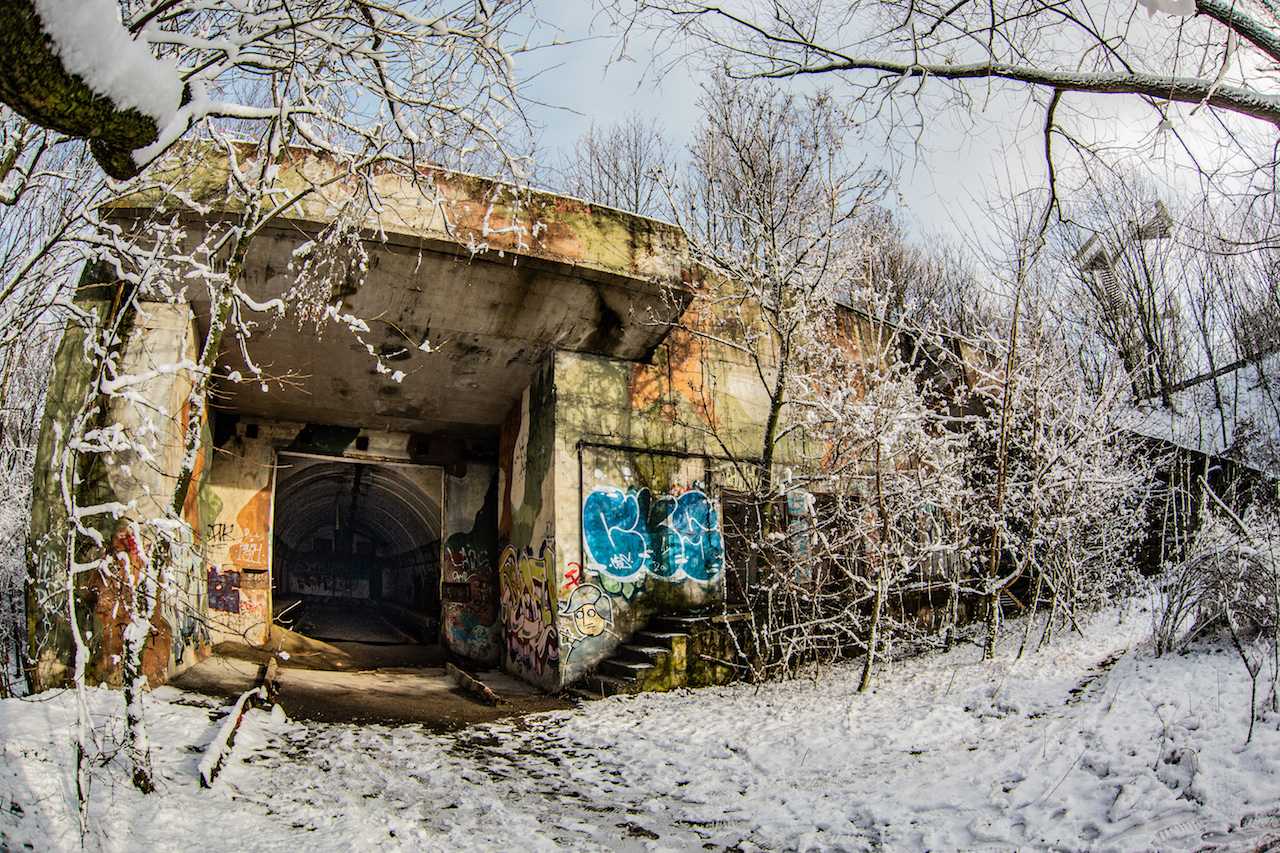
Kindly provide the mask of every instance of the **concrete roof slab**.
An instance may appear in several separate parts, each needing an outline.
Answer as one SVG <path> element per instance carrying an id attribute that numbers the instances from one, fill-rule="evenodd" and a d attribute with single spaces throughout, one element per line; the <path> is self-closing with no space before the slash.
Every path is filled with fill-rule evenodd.
<path id="1" fill-rule="evenodd" d="M 369 329 L 355 334 L 336 322 L 319 328 L 294 314 L 256 329 L 242 346 L 268 379 L 265 392 L 258 381 L 228 381 L 230 370 L 251 379 L 237 341 L 228 337 L 216 383 L 215 406 L 250 416 L 403 432 L 490 436 L 551 352 L 561 349 L 646 361 L 690 301 L 687 248 L 682 232 L 668 224 L 543 193 L 529 193 L 467 176 L 432 173 L 421 181 L 390 174 L 378 177 L 382 206 L 363 243 L 369 259 L 363 276 L 349 273 L 320 296 L 324 303 L 363 320 Z M 348 190 L 340 182 L 315 193 L 253 241 L 243 289 L 259 301 L 289 295 L 295 284 L 295 250 L 318 232 Z M 284 174 L 286 182 L 327 175 L 322 160 L 301 158 Z M 190 294 L 200 322 L 208 326 L 208 297 Z M 115 211 L 121 219 L 138 215 L 150 200 L 139 197 L 136 209 Z M 234 205 L 213 205 L 215 218 L 234 216 Z M 225 162 L 214 161 L 207 171 L 227 170 Z M 201 225 L 188 229 L 197 240 Z"/>

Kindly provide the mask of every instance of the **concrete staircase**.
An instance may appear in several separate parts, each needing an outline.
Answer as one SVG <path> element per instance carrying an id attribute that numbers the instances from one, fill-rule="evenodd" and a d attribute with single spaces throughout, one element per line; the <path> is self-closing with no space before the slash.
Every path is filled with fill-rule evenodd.
<path id="1" fill-rule="evenodd" d="M 635 633 L 627 643 L 617 648 L 612 657 L 601 660 L 593 673 L 585 677 L 579 687 L 579 693 L 594 698 L 615 695 L 724 684 L 736 679 L 743 670 L 728 625 L 739 618 L 734 613 L 712 616 L 669 615 L 652 617 L 645 629 Z"/>

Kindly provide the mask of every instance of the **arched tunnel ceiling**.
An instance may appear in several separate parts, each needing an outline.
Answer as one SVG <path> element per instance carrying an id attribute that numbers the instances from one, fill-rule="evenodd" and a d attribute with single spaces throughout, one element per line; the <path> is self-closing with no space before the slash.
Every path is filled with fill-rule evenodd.
<path id="1" fill-rule="evenodd" d="M 457 244 L 392 236 L 383 242 L 368 241 L 369 264 L 363 284 L 338 283 L 324 298 L 369 325 L 357 334 L 335 322 L 320 330 L 291 316 L 259 327 L 248 342 L 249 355 L 270 378 L 292 374 L 286 382 L 269 381 L 265 393 L 257 382 L 231 383 L 225 378 L 231 370 L 249 376 L 237 345 L 229 343 L 219 366 L 215 405 L 250 416 L 351 427 L 375 427 L 389 431 L 490 438 L 538 369 L 556 348 L 634 360 L 647 360 L 687 305 L 690 294 L 682 283 L 539 258 L 472 257 Z M 255 241 L 246 270 L 246 291 L 263 301 L 290 292 L 290 261 L 307 234 L 294 229 L 263 234 Z M 199 323 L 207 325 L 208 305 L 192 297 Z M 382 355 L 386 371 L 381 373 L 368 348 Z M 419 348 L 429 341 L 432 352 Z"/>
<path id="2" fill-rule="evenodd" d="M 387 466 L 339 462 L 320 462 L 282 472 L 276 490 L 273 532 L 292 550 L 310 550 L 313 538 L 334 538 L 335 518 L 381 543 L 387 556 L 395 556 L 438 541 L 441 530 L 441 510 L 438 500 L 402 474 Z"/>

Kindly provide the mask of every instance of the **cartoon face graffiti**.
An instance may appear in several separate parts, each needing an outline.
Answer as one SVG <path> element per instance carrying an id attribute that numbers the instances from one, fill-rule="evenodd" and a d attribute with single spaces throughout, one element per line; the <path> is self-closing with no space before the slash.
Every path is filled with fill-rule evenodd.
<path id="1" fill-rule="evenodd" d="M 593 585 L 585 585 L 577 587 L 562 605 L 561 614 L 572 617 L 572 624 L 568 629 L 572 639 L 599 636 L 607 631 L 612 622 L 612 609 L 610 600 L 601 588 Z"/>
<path id="2" fill-rule="evenodd" d="M 585 605 L 574 612 L 575 629 L 580 633 L 589 636 L 596 636 L 604 631 L 606 623 L 605 619 L 599 615 L 595 606 L 591 605 Z"/>

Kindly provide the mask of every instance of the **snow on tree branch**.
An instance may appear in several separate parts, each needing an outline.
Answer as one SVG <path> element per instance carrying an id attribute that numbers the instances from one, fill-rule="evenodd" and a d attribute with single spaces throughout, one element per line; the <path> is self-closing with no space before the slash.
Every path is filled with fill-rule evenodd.
<path id="1" fill-rule="evenodd" d="M 1280 125 L 1280 96 L 1274 63 L 1280 62 L 1280 19 L 1273 4 L 1251 0 L 1139 0 L 1138 4 L 1090 4 L 1077 0 L 1048 4 L 1030 0 L 1008 0 L 979 4 L 946 0 L 856 0 L 852 3 L 782 2 L 730 6 L 679 0 L 616 0 L 611 8 L 620 27 L 648 26 L 662 30 L 670 53 L 704 57 L 736 77 L 782 78 L 833 73 L 845 79 L 848 94 L 873 106 L 891 101 L 913 108 L 921 126 L 930 110 L 969 106 L 980 93 L 974 82 L 1003 80 L 1057 91 L 1139 96 L 1168 121 L 1167 105 L 1173 102 L 1197 105 Z M 910 111 L 895 107 L 878 114 L 894 123 L 907 122 Z M 949 89 L 954 99 L 929 101 L 924 95 Z"/>
<path id="2" fill-rule="evenodd" d="M 523 123 L 515 69 L 516 50 L 505 44 L 529 23 L 522 1 L 494 6 L 483 2 L 382 4 L 370 2 L 275 0 L 260 4 L 216 6 L 197 0 L 152 3 L 133 0 L 0 0 L 0 10 L 12 24 L 0 33 L 0 100 L 38 125 L 90 140 L 98 163 L 115 179 L 131 179 L 179 139 L 219 123 L 264 138 L 273 122 L 290 123 L 315 149 L 332 151 L 396 145 L 413 158 L 440 163 L 448 156 L 484 151 L 498 162 L 518 163 L 524 153 L 506 150 L 507 141 Z"/>
<path id="3" fill-rule="evenodd" d="M 136 109 L 162 127 L 171 122 L 183 99 L 183 82 L 173 61 L 158 58 L 152 55 L 144 42 L 135 41 L 121 22 L 119 6 L 112 0 L 34 0 L 35 10 L 56 54 L 67 72 L 79 78 L 96 93 L 109 99 L 120 110 Z"/>

